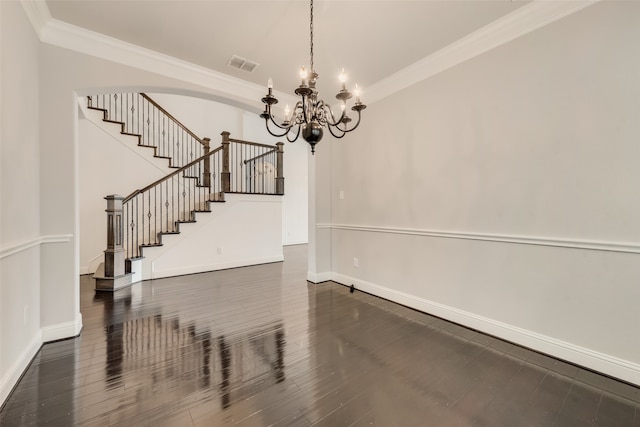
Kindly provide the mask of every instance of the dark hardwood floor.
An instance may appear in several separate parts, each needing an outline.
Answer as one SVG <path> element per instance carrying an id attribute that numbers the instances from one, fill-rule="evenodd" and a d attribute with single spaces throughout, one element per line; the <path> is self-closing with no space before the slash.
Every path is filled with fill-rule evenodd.
<path id="1" fill-rule="evenodd" d="M 45 344 L 0 412 L 1 426 L 51 425 L 56 426 L 313 426 L 515 426 L 573 426 L 640 427 L 640 389 L 442 320 L 333 283 L 314 285 L 306 283 L 306 245 L 285 248 L 285 262 L 145 282 L 115 293 L 94 293 L 92 280 L 84 275 L 81 282 L 81 303 L 84 327 L 80 338 Z"/>

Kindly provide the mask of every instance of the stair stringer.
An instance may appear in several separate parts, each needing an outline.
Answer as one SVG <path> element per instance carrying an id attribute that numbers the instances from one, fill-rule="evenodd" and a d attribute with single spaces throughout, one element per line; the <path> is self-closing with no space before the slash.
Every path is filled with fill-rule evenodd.
<path id="1" fill-rule="evenodd" d="M 137 156 L 143 159 L 154 167 L 166 174 L 173 172 L 176 168 L 171 165 L 171 159 L 164 157 L 155 156 L 155 148 L 147 145 L 142 145 L 140 137 L 136 135 L 122 132 L 123 126 L 121 122 L 117 122 L 104 120 L 104 110 L 87 107 L 85 98 L 79 97 L 78 104 L 84 118 L 117 142 L 124 146 Z M 148 149 L 153 148 L 153 150 Z"/>
<path id="2" fill-rule="evenodd" d="M 194 212 L 196 222 L 180 224 L 180 235 L 163 235 L 161 246 L 145 247 L 142 252 L 143 257 L 132 264 L 134 275 L 142 280 L 155 279 L 258 264 L 283 261 L 282 242 L 282 198 L 278 196 L 243 194 L 225 194 L 225 203 L 211 203 L 211 212 Z"/>

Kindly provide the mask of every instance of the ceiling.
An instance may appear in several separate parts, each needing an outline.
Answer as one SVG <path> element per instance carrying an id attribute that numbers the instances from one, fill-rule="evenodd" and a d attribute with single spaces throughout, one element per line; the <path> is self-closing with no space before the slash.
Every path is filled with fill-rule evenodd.
<path id="1" fill-rule="evenodd" d="M 267 79 L 272 76 L 275 88 L 290 93 L 298 84 L 298 71 L 301 65 L 309 65 L 309 2 L 304 0 L 140 0 L 136 1 L 126 0 L 46 0 L 47 5 L 53 18 L 260 85 L 266 85 Z M 354 82 L 365 89 L 383 79 L 521 7 L 527 2 L 504 0 L 316 0 L 314 4 L 314 65 L 320 76 L 318 87 L 331 92 L 338 91 L 337 77 L 342 67 L 346 70 L 351 88 Z M 226 66 L 234 54 L 258 63 L 258 67 L 251 73 Z"/>

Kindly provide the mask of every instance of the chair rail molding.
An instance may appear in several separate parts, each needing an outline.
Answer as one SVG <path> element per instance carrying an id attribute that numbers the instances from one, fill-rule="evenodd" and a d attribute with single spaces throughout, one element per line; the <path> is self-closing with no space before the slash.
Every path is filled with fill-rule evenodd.
<path id="1" fill-rule="evenodd" d="M 438 238 L 484 241 L 527 245 L 548 246 L 575 249 L 630 253 L 640 254 L 640 244 L 631 242 L 613 242 L 590 240 L 567 239 L 558 237 L 524 236 L 501 234 L 476 233 L 472 232 L 401 228 L 364 225 L 332 224 L 325 223 L 320 223 L 315 226 L 320 229 L 344 230 L 362 232 L 420 236 Z"/>
<path id="2" fill-rule="evenodd" d="M 13 245 L 7 248 L 0 249 L 0 260 L 5 258 L 29 249 L 43 244 L 60 243 L 66 243 L 70 242 L 73 236 L 72 234 L 64 234 L 60 235 L 52 235 L 42 236 L 35 238 L 19 243 Z"/>

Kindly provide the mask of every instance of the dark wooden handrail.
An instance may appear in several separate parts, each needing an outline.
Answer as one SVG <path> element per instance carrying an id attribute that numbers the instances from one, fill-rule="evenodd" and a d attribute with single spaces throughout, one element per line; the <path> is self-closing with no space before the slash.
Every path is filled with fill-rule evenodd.
<path id="1" fill-rule="evenodd" d="M 196 135 L 173 116 L 152 99 L 144 93 L 140 93 L 140 95 L 154 106 L 164 114 L 167 116 L 174 122 L 183 130 L 199 142 L 204 145 L 204 143 L 202 139 Z"/>
<path id="2" fill-rule="evenodd" d="M 250 159 L 244 160 L 243 163 L 246 164 L 250 162 L 254 161 L 266 156 L 274 153 L 278 150 L 274 148 L 273 150 L 269 151 L 254 157 Z"/>
<path id="3" fill-rule="evenodd" d="M 198 163 L 207 157 L 211 156 L 219 151 L 221 151 L 223 147 L 219 147 L 214 150 L 210 152 L 205 154 L 170 174 L 163 177 L 142 189 L 136 190 L 126 197 L 124 199 L 122 203 L 124 204 L 135 197 L 137 195 L 143 193 L 156 186 L 162 182 L 167 180 L 189 168 Z"/>
<path id="4" fill-rule="evenodd" d="M 273 145 L 263 144 L 248 141 L 244 141 L 242 140 L 229 138 L 228 141 L 237 143 L 249 145 L 253 146 L 266 148 L 275 149 Z"/>
<path id="5" fill-rule="evenodd" d="M 210 152 L 210 138 L 202 138 L 204 155 L 196 154 L 198 157 L 141 189 L 136 190 L 124 198 L 117 197 L 122 201 L 121 215 L 114 222 L 113 226 L 118 228 L 117 237 L 122 239 L 126 258 L 133 259 L 141 257 L 143 248 L 162 245 L 162 236 L 168 234 L 177 234 L 180 230 L 180 224 L 195 221 L 197 212 L 211 212 L 211 202 L 222 202 L 226 193 L 234 193 L 284 195 L 283 158 L 283 143 L 279 142 L 276 146 L 239 140 L 230 140 L 229 133 L 224 131 L 222 145 Z M 265 174 L 246 164 L 265 157 L 272 159 L 275 169 Z M 189 143 L 197 145 L 197 139 L 180 129 Z M 145 97 L 135 96 L 155 110 L 155 106 Z"/>

